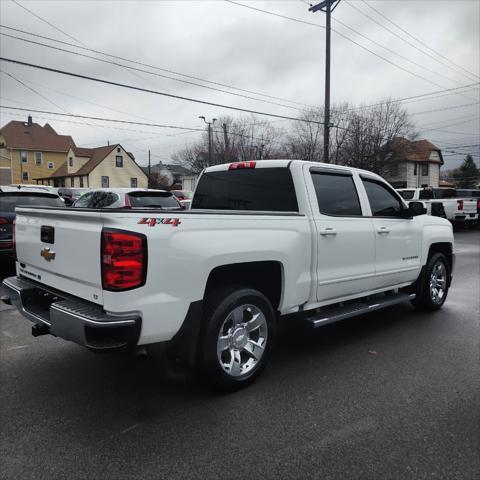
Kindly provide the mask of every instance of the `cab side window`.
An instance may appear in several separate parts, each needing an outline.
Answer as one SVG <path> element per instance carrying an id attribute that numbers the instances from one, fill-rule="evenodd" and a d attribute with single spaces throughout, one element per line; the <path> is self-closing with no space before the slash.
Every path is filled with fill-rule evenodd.
<path id="1" fill-rule="evenodd" d="M 385 185 L 380 182 L 363 178 L 362 181 L 367 194 L 373 216 L 384 217 L 398 217 L 404 207 L 400 199 Z"/>
<path id="2" fill-rule="evenodd" d="M 92 199 L 93 193 L 94 192 L 89 192 L 84 194 L 76 201 L 74 206 L 76 207 L 83 208 L 87 208 L 91 207 L 90 203 Z"/>
<path id="3" fill-rule="evenodd" d="M 316 194 L 320 212 L 325 215 L 336 216 L 361 216 L 362 214 L 360 203 L 352 176 L 333 173 L 321 173 L 313 171 L 311 174 Z"/>

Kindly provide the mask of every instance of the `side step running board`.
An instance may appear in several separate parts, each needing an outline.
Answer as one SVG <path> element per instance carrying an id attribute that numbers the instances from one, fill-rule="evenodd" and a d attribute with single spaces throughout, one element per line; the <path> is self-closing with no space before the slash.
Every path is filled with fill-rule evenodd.
<path id="1" fill-rule="evenodd" d="M 400 293 L 392 295 L 386 295 L 371 297 L 365 301 L 357 301 L 340 306 L 330 306 L 323 309 L 315 315 L 305 319 L 315 328 L 324 325 L 342 320 L 367 313 L 408 301 L 415 300 L 416 294 Z"/>

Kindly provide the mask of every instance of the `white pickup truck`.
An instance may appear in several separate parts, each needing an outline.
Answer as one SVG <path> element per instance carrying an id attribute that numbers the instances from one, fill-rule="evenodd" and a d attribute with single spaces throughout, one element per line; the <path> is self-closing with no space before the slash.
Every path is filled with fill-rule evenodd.
<path id="1" fill-rule="evenodd" d="M 480 206 L 480 202 L 475 198 L 463 198 L 457 194 L 456 189 L 443 187 L 434 188 L 430 187 L 424 187 L 420 188 L 406 188 L 397 190 L 407 203 L 411 201 L 421 201 L 427 210 L 428 214 L 445 217 L 454 224 L 470 224 L 474 225 L 478 220 Z"/>
<path id="2" fill-rule="evenodd" d="M 17 276 L 4 279 L 5 301 L 14 305 L 33 323 L 33 335 L 51 334 L 98 351 L 165 342 L 168 361 L 178 368 L 196 368 L 217 388 L 230 391 L 248 385 L 263 369 L 273 348 L 277 318 L 287 314 L 313 328 L 409 300 L 417 307 L 436 310 L 445 303 L 454 265 L 452 225 L 445 219 L 424 215 L 425 209 L 418 203 L 406 204 L 390 185 L 374 173 L 345 167 L 303 161 L 271 160 L 228 164 L 207 168 L 199 179 L 190 210 L 181 212 L 150 209 L 103 209 L 17 208 L 16 227 Z"/>

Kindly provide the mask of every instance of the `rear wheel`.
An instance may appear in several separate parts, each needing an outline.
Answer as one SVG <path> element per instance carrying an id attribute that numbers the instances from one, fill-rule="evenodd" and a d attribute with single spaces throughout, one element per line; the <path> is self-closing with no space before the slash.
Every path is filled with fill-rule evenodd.
<path id="1" fill-rule="evenodd" d="M 417 298 L 413 301 L 414 305 L 420 308 L 428 310 L 435 310 L 442 307 L 447 297 L 448 291 L 448 285 L 450 272 L 449 268 L 449 264 L 445 255 L 441 253 L 436 253 L 430 257 L 427 265 L 423 282 L 417 290 Z"/>
<path id="2" fill-rule="evenodd" d="M 269 300 L 260 292 L 256 290 L 239 286 L 219 290 L 207 299 L 207 307 L 204 317 L 204 326 L 200 341 L 199 349 L 201 370 L 204 377 L 216 388 L 225 391 L 233 391 L 244 387 L 253 382 L 266 365 L 272 348 L 275 334 L 275 314 Z"/>

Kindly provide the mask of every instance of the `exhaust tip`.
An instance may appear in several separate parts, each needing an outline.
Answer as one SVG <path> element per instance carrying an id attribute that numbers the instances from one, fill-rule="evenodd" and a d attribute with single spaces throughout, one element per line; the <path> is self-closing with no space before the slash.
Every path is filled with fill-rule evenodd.
<path id="1" fill-rule="evenodd" d="M 4 303 L 8 305 L 12 305 L 12 303 L 10 297 L 8 295 L 4 295 L 0 297 L 0 300 Z"/>

